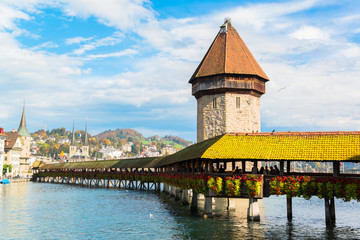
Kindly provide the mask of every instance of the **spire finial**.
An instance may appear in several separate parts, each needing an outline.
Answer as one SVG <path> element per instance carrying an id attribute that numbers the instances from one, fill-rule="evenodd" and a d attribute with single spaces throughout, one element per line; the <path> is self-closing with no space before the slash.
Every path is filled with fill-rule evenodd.
<path id="1" fill-rule="evenodd" d="M 88 143 L 87 128 L 87 120 L 85 123 L 85 134 L 84 145 L 86 146 L 90 145 Z"/>
<path id="2" fill-rule="evenodd" d="M 228 24 L 231 24 L 231 18 L 228 17 L 224 19 L 224 24 L 220 26 L 220 30 L 221 34 L 223 32 L 227 32 Z"/>
<path id="3" fill-rule="evenodd" d="M 23 108 L 21 120 L 19 125 L 18 132 L 19 132 L 21 136 L 28 137 L 30 137 L 30 135 L 28 131 L 26 126 L 25 113 L 25 96 L 23 99 Z"/>
<path id="4" fill-rule="evenodd" d="M 73 122 L 73 133 L 72 142 L 72 146 L 75 146 L 75 137 L 74 124 L 74 120 Z"/>

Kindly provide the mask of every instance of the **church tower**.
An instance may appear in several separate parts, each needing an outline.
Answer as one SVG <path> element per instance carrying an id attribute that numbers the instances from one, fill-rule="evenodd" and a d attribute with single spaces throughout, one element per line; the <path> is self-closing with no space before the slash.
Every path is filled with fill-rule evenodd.
<path id="1" fill-rule="evenodd" d="M 199 142 L 218 135 L 231 132 L 240 132 L 245 133 L 260 132 L 260 96 L 265 93 L 265 83 L 269 80 L 231 23 L 230 19 L 226 19 L 216 37 L 196 70 L 189 81 L 192 85 L 192 94 L 197 100 L 197 141 Z"/>
<path id="2" fill-rule="evenodd" d="M 72 139 L 69 152 L 69 158 L 73 157 L 76 154 L 77 150 L 76 144 L 75 140 L 76 142 L 74 127 L 74 122 L 73 125 Z"/>
<path id="3" fill-rule="evenodd" d="M 18 132 L 20 134 L 21 138 L 21 145 L 20 164 L 19 170 L 20 172 L 20 176 L 25 177 L 31 169 L 29 168 L 31 168 L 29 160 L 31 153 L 31 137 L 27 129 L 25 115 L 25 100 L 24 100 L 22 113 L 21 120 L 19 125 Z"/>
<path id="4" fill-rule="evenodd" d="M 84 143 L 83 146 L 81 148 L 82 155 L 85 159 L 89 157 L 89 145 L 87 131 L 87 124 L 86 122 L 85 129 Z"/>

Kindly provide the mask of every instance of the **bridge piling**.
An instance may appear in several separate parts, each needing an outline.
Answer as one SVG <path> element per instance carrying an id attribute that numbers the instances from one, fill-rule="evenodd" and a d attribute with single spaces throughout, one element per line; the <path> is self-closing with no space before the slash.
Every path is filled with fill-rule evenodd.
<path id="1" fill-rule="evenodd" d="M 191 209 L 190 207 L 191 211 L 193 211 L 194 212 L 198 210 L 198 194 L 193 191 L 192 192 L 192 196 L 191 205 Z"/>
<path id="2" fill-rule="evenodd" d="M 260 214 L 258 202 L 258 199 L 250 198 L 249 199 L 248 216 L 248 220 L 255 221 L 260 221 Z"/>
<path id="3" fill-rule="evenodd" d="M 182 205 L 189 205 L 189 190 L 187 189 L 182 189 L 181 201 Z"/>
<path id="4" fill-rule="evenodd" d="M 212 207 L 213 203 L 212 205 L 212 199 L 214 198 L 206 196 L 205 195 L 204 204 L 204 217 L 211 217 L 212 215 L 213 210 Z"/>
<path id="5" fill-rule="evenodd" d="M 233 199 L 227 198 L 227 210 L 230 211 L 231 210 L 235 210 L 236 209 L 235 204 L 235 199 Z"/>

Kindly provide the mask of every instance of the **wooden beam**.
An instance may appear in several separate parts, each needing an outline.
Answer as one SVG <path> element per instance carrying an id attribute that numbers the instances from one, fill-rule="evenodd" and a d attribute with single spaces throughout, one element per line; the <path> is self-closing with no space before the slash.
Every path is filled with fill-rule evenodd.
<path id="1" fill-rule="evenodd" d="M 283 176 L 284 174 L 284 161 L 280 161 L 280 176 Z"/>
<path id="2" fill-rule="evenodd" d="M 338 177 L 340 174 L 340 162 L 338 161 L 333 161 L 333 175 L 334 177 Z"/>
<path id="3" fill-rule="evenodd" d="M 287 163 L 287 174 L 290 174 L 291 170 L 291 161 L 288 160 Z"/>
<path id="4" fill-rule="evenodd" d="M 292 221 L 292 197 L 287 197 L 287 217 L 288 221 Z"/>

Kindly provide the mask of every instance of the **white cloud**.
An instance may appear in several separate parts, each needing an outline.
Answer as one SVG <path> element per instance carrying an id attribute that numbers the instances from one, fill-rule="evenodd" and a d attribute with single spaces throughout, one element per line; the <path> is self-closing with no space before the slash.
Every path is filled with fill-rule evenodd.
<path id="1" fill-rule="evenodd" d="M 146 1 L 87 0 L 41 1 L 14 1 L 6 0 L 0 7 L 0 43 L 0 82 L 7 86 L 7 94 L 14 96 L 27 96 L 30 105 L 39 109 L 38 115 L 48 111 L 50 116 L 65 116 L 80 113 L 85 106 L 97 106 L 97 104 L 121 104 L 141 107 L 145 105 L 157 110 L 150 113 L 148 120 L 167 117 L 169 110 L 191 105 L 194 109 L 182 110 L 182 114 L 176 117 L 181 121 L 182 115 L 190 115 L 195 119 L 196 111 L 188 80 L 213 40 L 224 17 L 230 16 L 234 25 L 271 80 L 267 85 L 267 92 L 262 98 L 263 123 L 267 125 L 327 129 L 358 129 L 360 116 L 357 110 L 360 104 L 357 91 L 359 89 L 360 49 L 359 43 L 350 40 L 352 34 L 358 31 L 352 24 L 358 20 L 358 14 L 340 14 L 332 23 L 319 19 L 314 26 L 314 20 L 302 13 L 300 18 L 295 14 L 331 3 L 325 1 L 313 0 L 263 4 L 251 4 L 230 9 L 220 9 L 206 15 L 180 19 L 157 19 L 156 14 L 148 5 Z M 94 17 L 103 24 L 116 28 L 118 32 L 103 38 L 79 36 L 62 40 L 65 44 L 77 47 L 72 55 L 50 54 L 45 51 L 47 47 L 55 47 L 59 43 L 45 42 L 32 49 L 26 49 L 14 38 L 19 35 L 34 34 L 24 29 L 18 29 L 15 19 L 31 20 L 31 15 L 28 11 L 39 12 L 44 7 L 59 7 L 75 20 L 79 17 L 84 19 Z M 131 55 L 131 69 L 101 76 L 85 65 L 93 60 L 112 57 L 126 57 Z M 119 46 L 130 36 L 136 42 L 125 47 Z M 9 109 L 0 116 L 10 118 Z M 0 105 L 1 109 L 6 109 L 4 101 Z M 105 53 L 101 47 L 114 47 L 106 49 Z"/>
<path id="2" fill-rule="evenodd" d="M 115 52 L 113 52 L 105 54 L 98 54 L 90 55 L 86 56 L 86 59 L 89 60 L 101 58 L 116 57 L 129 56 L 138 54 L 138 51 L 134 49 L 124 49 L 126 50 Z"/>
<path id="3" fill-rule="evenodd" d="M 62 0 L 62 6 L 65 12 L 70 16 L 75 16 L 85 18 L 92 16 L 96 17 L 98 21 L 108 26 L 114 26 L 122 30 L 131 30 L 131 28 L 140 25 L 143 21 L 147 21 L 154 18 L 153 12 L 151 9 L 144 6 L 147 1 L 138 0 L 134 1 L 130 0 L 116 1 L 118 0 L 105 0 L 101 1 L 95 0 Z"/>
<path id="4" fill-rule="evenodd" d="M 29 15 L 19 10 L 14 9 L 8 6 L 1 3 L 0 4 L 0 31 L 9 30 L 16 30 L 17 27 L 16 26 L 14 22 L 17 19 L 29 20 L 30 19 Z"/>
<path id="5" fill-rule="evenodd" d="M 310 40 L 315 41 L 326 42 L 329 40 L 330 36 L 330 34 L 326 31 L 316 27 L 310 26 L 304 26 L 299 29 L 295 31 L 289 35 L 290 37 L 295 38 L 301 40 Z"/>
<path id="6" fill-rule="evenodd" d="M 86 38 L 78 36 L 79 37 L 70 38 L 66 39 L 65 42 L 67 45 L 78 44 L 80 43 L 89 41 L 93 39 L 93 37 L 90 37 Z"/>
<path id="7" fill-rule="evenodd" d="M 117 44 L 121 42 L 124 35 L 119 32 L 116 32 L 111 36 L 96 40 L 87 44 L 82 45 L 81 47 L 73 51 L 74 54 L 79 55 L 83 54 L 87 51 L 90 51 L 95 49 L 99 47 L 106 46 L 112 46 Z"/>

